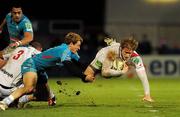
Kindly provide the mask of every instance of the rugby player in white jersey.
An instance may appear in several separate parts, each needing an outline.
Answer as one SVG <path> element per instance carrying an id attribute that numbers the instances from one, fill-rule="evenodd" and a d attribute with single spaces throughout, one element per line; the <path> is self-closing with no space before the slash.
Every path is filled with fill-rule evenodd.
<path id="1" fill-rule="evenodd" d="M 22 86 L 23 86 L 22 81 L 21 66 L 24 61 L 29 58 L 36 54 L 40 53 L 42 51 L 42 47 L 40 43 L 36 42 L 32 42 L 31 45 L 33 46 L 25 47 L 19 47 L 15 49 L 12 53 L 13 54 L 7 54 L 2 57 L 6 60 L 8 61 L 1 60 L 0 63 L 1 67 L 0 72 L 0 98 L 3 98 L 9 95 L 16 89 Z M 44 76 L 44 72 L 40 73 L 39 72 L 38 76 L 43 77 L 45 77 L 45 80 L 42 81 L 44 82 L 39 84 L 43 84 L 47 83 L 47 79 L 46 73 Z M 28 96 L 31 99 L 25 100 L 29 101 L 33 99 L 36 99 L 32 96 Z M 54 96 L 52 93 L 53 92 L 50 92 L 51 97 Z M 21 100 L 21 102 L 23 98 L 23 102 L 24 101 L 23 97 Z M 47 88 L 49 88 L 48 86 Z M 36 93 L 35 95 L 37 95 Z M 27 99 L 27 95 L 26 97 Z"/>
<path id="2" fill-rule="evenodd" d="M 109 46 L 105 47 L 98 51 L 95 58 L 86 69 L 84 73 L 87 75 L 96 75 L 97 71 L 101 71 L 101 75 L 105 77 L 120 76 L 126 73 L 127 73 L 130 68 L 134 68 L 137 74 L 137 75 L 141 81 L 144 89 L 144 95 L 143 100 L 146 101 L 151 102 L 155 101 L 151 98 L 150 93 L 150 89 L 148 80 L 144 65 L 142 60 L 138 53 L 134 50 L 136 50 L 138 46 L 138 42 L 132 37 L 131 37 L 123 39 L 120 43 L 110 40 L 105 40 L 108 41 Z M 116 63 L 121 66 L 118 66 L 114 65 L 114 61 Z"/>
<path id="3" fill-rule="evenodd" d="M 6 61 L 8 59 L 7 63 L 0 69 L 0 88 L 4 87 L 8 87 L 6 88 L 8 89 L 12 88 L 12 92 L 14 90 L 13 88 L 18 86 L 21 81 L 22 77 L 21 72 L 21 66 L 24 61 L 28 58 L 33 57 L 31 56 L 39 53 L 40 53 L 41 50 L 39 51 L 33 47 L 29 46 L 30 47 L 19 47 L 12 52 L 12 54 L 8 54 L 3 56 L 3 57 Z M 1 93 L 2 93 L 1 89 L 0 92 Z"/>

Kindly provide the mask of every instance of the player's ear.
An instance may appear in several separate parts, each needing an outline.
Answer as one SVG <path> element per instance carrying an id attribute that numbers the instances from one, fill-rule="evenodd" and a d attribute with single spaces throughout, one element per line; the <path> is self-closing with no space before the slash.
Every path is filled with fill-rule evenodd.
<path id="1" fill-rule="evenodd" d="M 70 46 L 74 45 L 73 42 L 70 42 L 69 45 Z"/>

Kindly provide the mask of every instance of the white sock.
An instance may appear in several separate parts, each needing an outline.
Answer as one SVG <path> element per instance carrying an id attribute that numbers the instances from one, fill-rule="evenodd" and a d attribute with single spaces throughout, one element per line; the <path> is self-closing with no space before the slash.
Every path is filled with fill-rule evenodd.
<path id="1" fill-rule="evenodd" d="M 11 95 L 7 97 L 2 100 L 5 104 L 9 105 L 10 104 L 14 101 L 14 97 Z"/>
<path id="2" fill-rule="evenodd" d="M 20 99 L 19 97 L 19 102 L 21 103 L 25 103 L 29 102 L 29 100 L 28 95 L 26 95 L 22 96 Z"/>
<path id="3" fill-rule="evenodd" d="M 50 90 L 50 98 L 53 98 L 55 96 L 51 89 Z"/>

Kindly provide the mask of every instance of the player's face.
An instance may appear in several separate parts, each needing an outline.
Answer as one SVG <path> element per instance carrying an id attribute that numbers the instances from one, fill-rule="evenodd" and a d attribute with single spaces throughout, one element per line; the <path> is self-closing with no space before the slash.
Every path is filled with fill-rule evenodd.
<path id="1" fill-rule="evenodd" d="M 128 61 L 130 58 L 133 52 L 132 50 L 127 48 L 123 48 L 122 51 L 122 56 L 124 60 Z"/>
<path id="2" fill-rule="evenodd" d="M 22 16 L 23 12 L 22 14 L 22 9 L 21 8 L 17 8 L 13 7 L 11 12 L 13 21 L 18 22 L 21 20 Z"/>
<path id="3" fill-rule="evenodd" d="M 74 53 L 76 53 L 79 49 L 80 51 L 81 42 L 79 40 L 78 42 L 74 44 L 72 43 L 70 43 L 70 47 L 69 45 L 71 51 Z"/>

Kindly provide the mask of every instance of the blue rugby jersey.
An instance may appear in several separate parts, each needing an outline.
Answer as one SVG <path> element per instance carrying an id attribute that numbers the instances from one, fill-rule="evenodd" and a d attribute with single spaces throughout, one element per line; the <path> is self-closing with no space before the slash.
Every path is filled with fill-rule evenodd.
<path id="1" fill-rule="evenodd" d="M 19 40 L 23 39 L 24 35 L 24 32 L 31 32 L 33 35 L 33 31 L 32 24 L 28 18 L 24 15 L 22 17 L 19 23 L 14 22 L 12 19 L 11 13 L 8 13 L 6 16 L 5 21 L 6 19 L 9 34 L 11 41 L 11 43 Z"/>
<path id="2" fill-rule="evenodd" d="M 35 64 L 37 70 L 41 70 L 48 67 L 54 66 L 60 64 L 62 64 L 62 62 L 67 60 L 70 61 L 72 60 L 70 59 L 74 59 L 78 61 L 80 57 L 79 57 L 78 53 L 75 54 L 71 52 L 68 45 L 64 43 L 60 45 L 53 48 L 51 48 L 41 53 L 36 55 L 36 56 L 32 58 Z"/>

